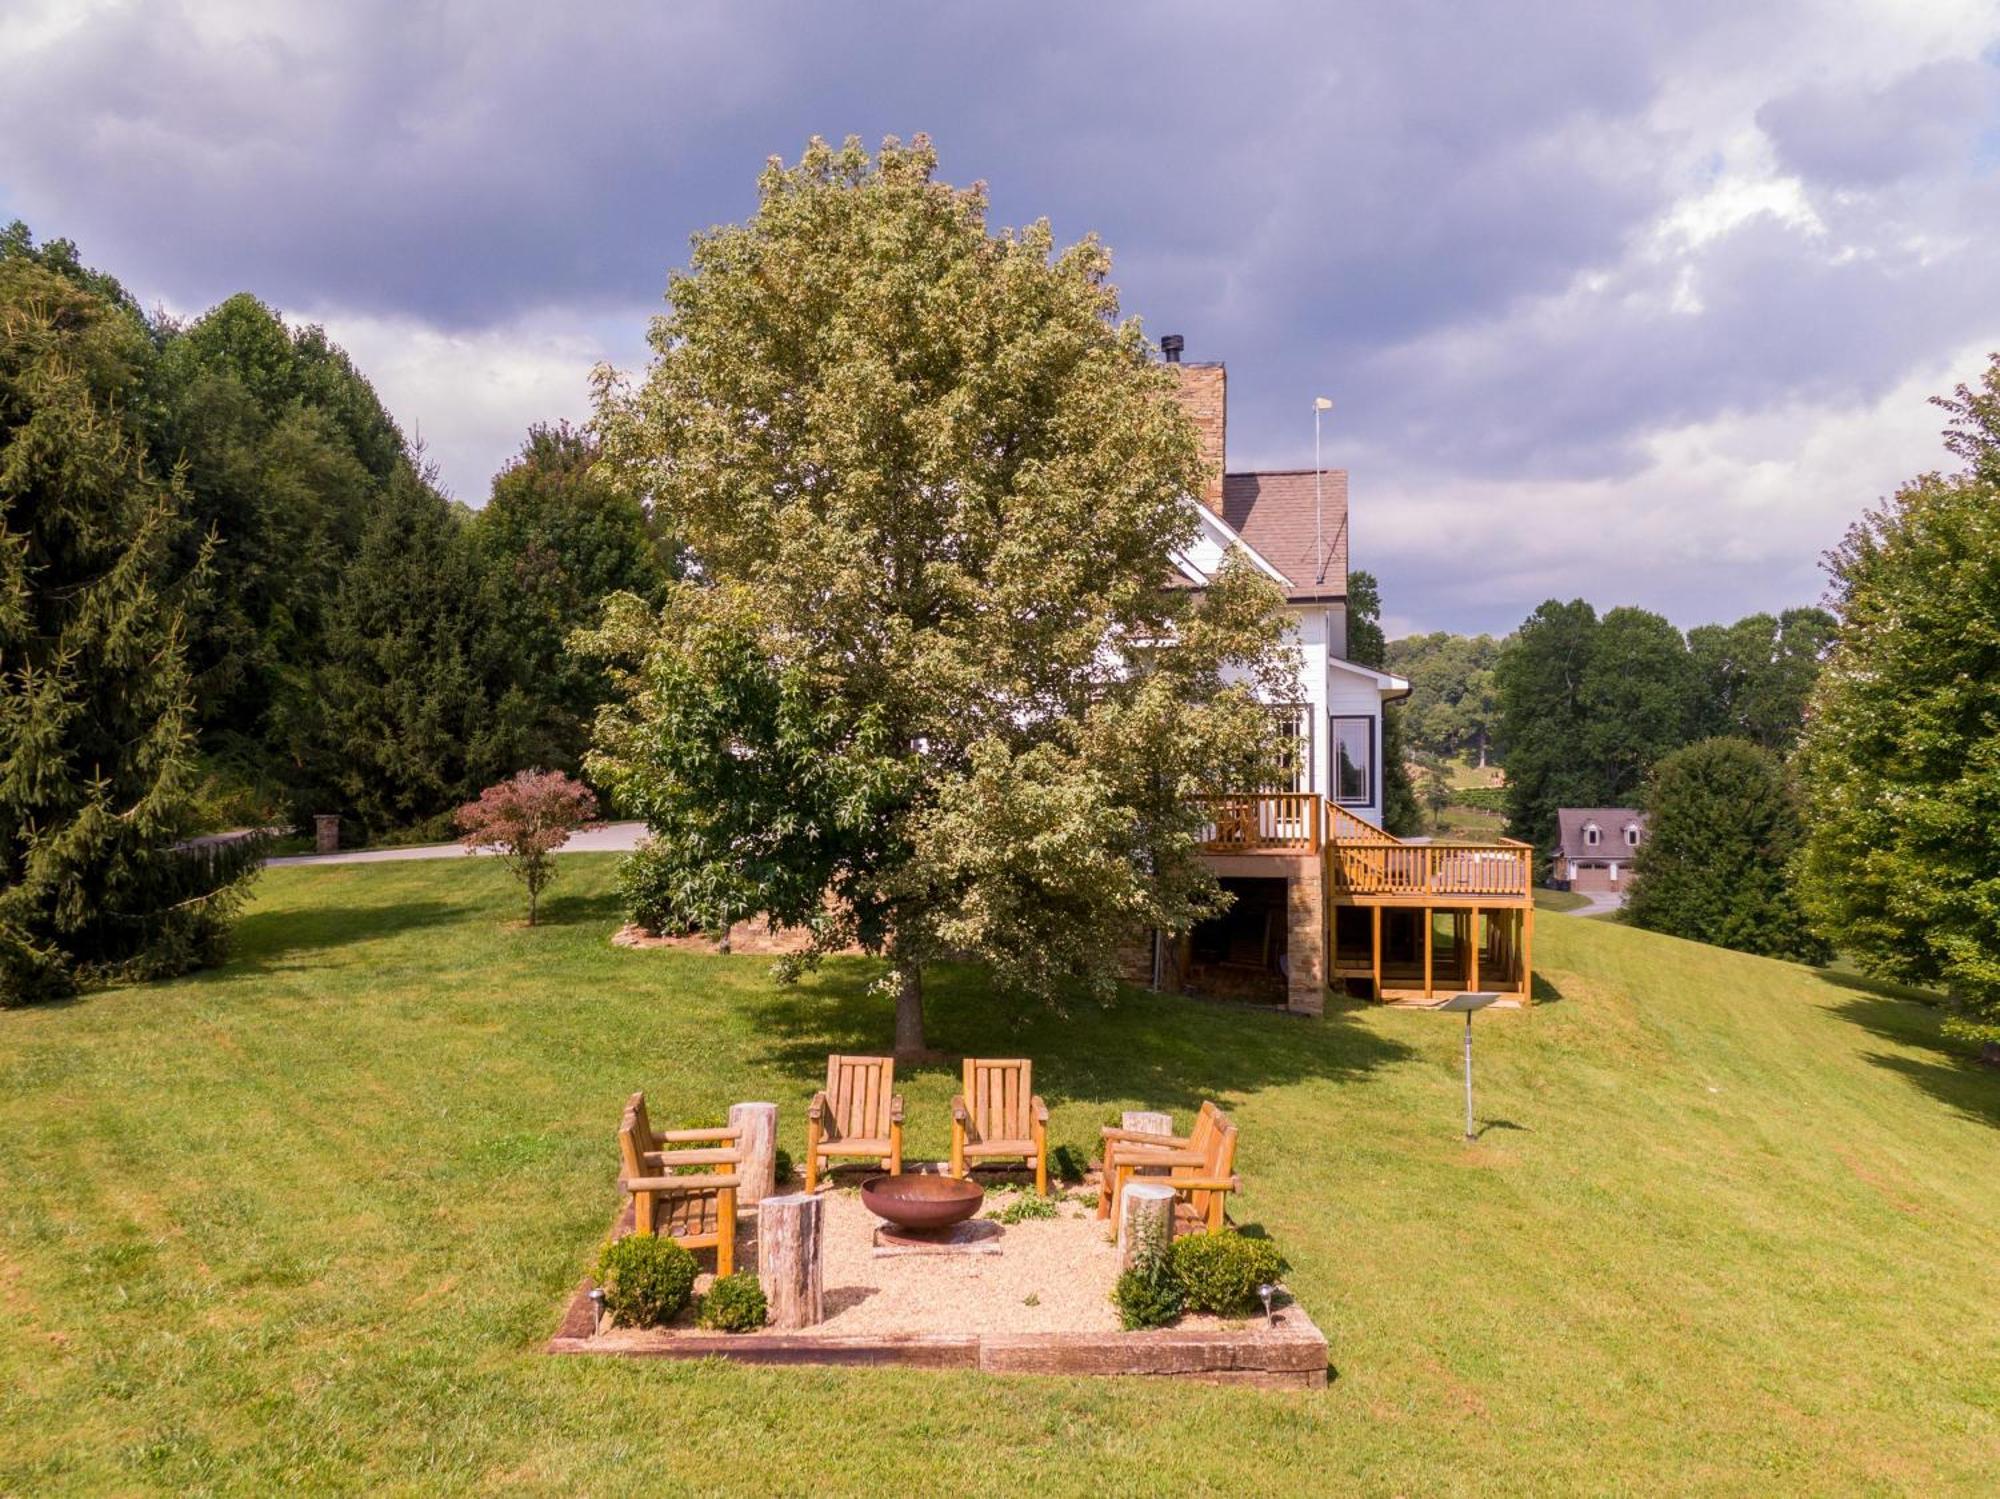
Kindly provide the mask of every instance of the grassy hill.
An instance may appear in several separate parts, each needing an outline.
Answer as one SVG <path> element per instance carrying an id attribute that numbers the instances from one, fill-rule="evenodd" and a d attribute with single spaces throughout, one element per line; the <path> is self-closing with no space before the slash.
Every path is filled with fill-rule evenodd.
<path id="1" fill-rule="evenodd" d="M 1084 1145 L 1118 1108 L 1223 1101 L 1243 1126 L 1243 1204 L 1291 1255 L 1293 1287 L 1329 1335 L 1337 1377 L 1321 1395 L 1176 1385 L 549 1360 L 535 1352 L 611 1214 L 616 1110 L 641 1085 L 663 1121 L 772 1097 L 793 1150 L 827 1049 L 878 1049 L 890 1025 L 864 962 L 840 962 L 796 991 L 773 987 L 763 961 L 613 950 L 609 858 L 569 860 L 544 929 L 511 928 L 519 893 L 489 860 L 270 872 L 225 971 L 0 1019 L 0 1493 L 310 1489 L 547 1492 L 1138 1492 L 1991 1491 L 2000 1483 L 2000 1081 L 1941 1042 L 1930 1010 L 1843 979 L 1596 923 L 1545 915 L 1536 942 L 1548 987 L 1534 1012 L 1480 1019 L 1482 1139 L 1459 1140 L 1458 1024 L 1445 1016 L 1361 1008 L 1316 1023 L 1156 997 L 1012 1029 L 970 972 L 936 985 L 933 1036 L 941 1047 L 1034 1054 L 1057 1140 Z M 952 1076 L 941 1067 L 906 1076 L 911 1154 L 943 1154 Z"/>

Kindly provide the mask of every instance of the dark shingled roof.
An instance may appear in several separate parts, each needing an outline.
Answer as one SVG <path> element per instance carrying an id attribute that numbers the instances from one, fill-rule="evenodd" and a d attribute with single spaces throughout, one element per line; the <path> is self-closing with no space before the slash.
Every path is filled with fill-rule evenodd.
<path id="1" fill-rule="evenodd" d="M 1629 860 L 1635 851 L 1626 843 L 1624 831 L 1628 824 L 1638 822 L 1644 835 L 1645 815 L 1635 808 L 1558 808 L 1558 841 L 1560 856 L 1566 859 L 1587 862 L 1614 858 L 1621 862 Z M 1595 847 L 1585 842 L 1584 828 L 1594 822 L 1600 832 L 1600 841 Z"/>
<path id="2" fill-rule="evenodd" d="M 1225 474 L 1223 482 L 1222 517 L 1247 544 L 1288 579 L 1287 597 L 1294 601 L 1345 598 L 1347 590 L 1348 535 L 1347 524 L 1347 472 L 1331 469 L 1323 471 L 1319 547 L 1315 540 L 1315 470 L 1296 470 Z"/>

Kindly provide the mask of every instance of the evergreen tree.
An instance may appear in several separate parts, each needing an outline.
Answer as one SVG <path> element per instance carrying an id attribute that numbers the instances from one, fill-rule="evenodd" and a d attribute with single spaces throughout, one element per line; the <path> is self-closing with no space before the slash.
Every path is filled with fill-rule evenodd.
<path id="1" fill-rule="evenodd" d="M 1595 788 L 1595 799 L 1583 805 L 1626 805 L 1639 796 L 1650 768 L 1663 756 L 1688 742 L 1692 703 L 1691 670 L 1684 637 L 1669 621 L 1656 613 L 1628 606 L 1608 610 L 1599 620 L 1578 690 L 1585 729 L 1580 749 L 1584 769 Z"/>
<path id="2" fill-rule="evenodd" d="M 1401 836 L 1421 831 L 1422 812 L 1409 769 L 1402 703 L 1384 704 L 1382 732 L 1382 812 L 1384 829 Z M 1375 670 L 1387 672 L 1388 646 L 1381 624 L 1381 598 L 1378 582 L 1370 571 L 1360 570 L 1349 573 L 1347 607 L 1347 660 Z"/>
<path id="3" fill-rule="evenodd" d="M 519 455 L 495 478 L 489 502 L 475 517 L 474 528 L 492 587 L 494 625 L 510 651 L 509 675 L 518 692 L 522 722 L 517 753 L 523 763 L 578 770 L 596 711 L 611 692 L 600 664 L 566 650 L 572 632 L 598 625 L 605 597 L 629 592 L 657 606 L 666 579 L 640 504 L 608 481 L 597 467 L 597 444 L 587 433 L 563 424 L 534 426 Z"/>
<path id="4" fill-rule="evenodd" d="M 1792 884 L 1792 862 L 1803 836 L 1802 817 L 1782 763 L 1772 753 L 1740 739 L 1710 738 L 1668 754 L 1653 768 L 1644 799 L 1648 826 L 1635 863 L 1635 879 L 1625 905 L 1625 919 L 1646 929 L 1762 955 L 1822 963 L 1830 954 L 1812 933 Z"/>
<path id="5" fill-rule="evenodd" d="M 1810 830 L 1800 869 L 1808 906 L 1826 936 L 1874 973 L 1949 990 L 1960 1007 L 1952 1027 L 1983 1042 L 2000 1060 L 2000 629 L 2000 357 L 1996 357 L 1977 392 L 1961 385 L 1954 400 L 1940 402 L 1954 417 L 1946 444 L 1967 466 L 1955 475 L 1922 475 L 1856 524 L 1829 559 L 1840 637 L 1819 679 L 1799 756 Z"/>
<path id="6" fill-rule="evenodd" d="M 142 323 L 79 279 L 12 252 L 0 257 L 0 681 L 0 999 L 13 1003 L 60 995 L 93 976 L 159 976 L 217 958 L 255 850 L 247 844 L 202 853 L 178 847 L 194 827 L 192 698 L 184 651 L 184 608 L 198 578 L 172 567 L 184 496 L 149 472 L 133 401 L 142 394 L 151 350 Z"/>
<path id="7" fill-rule="evenodd" d="M 301 768 L 321 810 L 336 809 L 355 818 L 368 833 L 415 828 L 442 829 L 451 810 L 518 763 L 532 713 L 523 698 L 506 690 L 508 655 L 491 617 L 491 595 L 464 514 L 415 471 L 395 475 L 371 517 L 331 606 L 326 638 L 327 663 L 319 678 L 323 720 L 309 762 Z"/>

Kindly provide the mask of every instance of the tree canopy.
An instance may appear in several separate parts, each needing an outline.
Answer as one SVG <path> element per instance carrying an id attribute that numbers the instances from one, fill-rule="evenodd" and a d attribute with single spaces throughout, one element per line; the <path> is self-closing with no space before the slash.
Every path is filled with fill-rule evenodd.
<path id="1" fill-rule="evenodd" d="M 1192 540 L 1202 472 L 1196 435 L 1133 322 L 1120 321 L 1104 248 L 1092 238 L 1058 251 L 1047 224 L 989 233 L 984 192 L 935 181 L 936 154 L 922 137 L 869 152 L 813 141 L 796 166 L 770 163 L 751 220 L 703 235 L 651 333 L 655 361 L 637 389 L 604 381 L 598 414 L 608 456 L 692 558 L 657 617 L 627 601 L 597 637 L 628 695 L 601 717 L 592 771 L 646 817 L 697 921 L 714 925 L 753 907 L 813 932 L 817 952 L 851 941 L 890 955 L 899 1051 L 922 1048 L 921 966 L 951 953 L 988 960 L 1004 990 L 1042 996 L 1110 990 L 1115 950 L 1153 925 L 1181 929 L 1219 907 L 1220 894 L 1198 855 L 1199 793 L 1264 783 L 1277 770 L 1266 702 L 1282 702 L 1297 660 L 1283 647 L 1281 600 L 1247 565 L 1229 564 L 1206 592 L 1169 587 L 1171 553 Z"/>
<path id="2" fill-rule="evenodd" d="M 1474 756 L 1484 766 L 1495 732 L 1498 710 L 1494 672 L 1503 644 L 1490 635 L 1467 636 L 1441 631 L 1402 638 L 1387 644 L 1387 669 L 1411 681 L 1411 695 L 1400 708 L 1412 748 L 1439 757 Z"/>
<path id="3" fill-rule="evenodd" d="M 2000 1050 L 2000 357 L 1995 357 L 1977 390 L 1963 386 L 1943 405 L 1953 418 L 1946 445 L 1966 466 L 1958 473 L 1921 475 L 1856 523 L 1828 560 L 1840 636 L 1820 677 L 1799 753 L 1810 829 L 1801 865 L 1806 904 L 1828 937 L 1872 972 L 1947 989 L 1963 1005 L 1956 1026 Z"/>

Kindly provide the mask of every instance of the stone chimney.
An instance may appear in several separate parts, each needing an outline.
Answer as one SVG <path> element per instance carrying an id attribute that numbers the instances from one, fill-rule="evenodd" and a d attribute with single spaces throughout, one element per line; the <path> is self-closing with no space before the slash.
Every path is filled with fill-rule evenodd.
<path id="1" fill-rule="evenodd" d="M 1207 469 L 1205 485 L 1198 497 L 1212 511 L 1220 515 L 1223 501 L 1223 475 L 1226 452 L 1226 367 L 1220 363 L 1181 363 L 1179 357 L 1182 345 L 1178 335 L 1169 335 L 1160 340 L 1169 365 L 1179 381 L 1178 398 L 1199 431 L 1203 461 Z"/>

